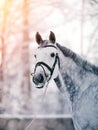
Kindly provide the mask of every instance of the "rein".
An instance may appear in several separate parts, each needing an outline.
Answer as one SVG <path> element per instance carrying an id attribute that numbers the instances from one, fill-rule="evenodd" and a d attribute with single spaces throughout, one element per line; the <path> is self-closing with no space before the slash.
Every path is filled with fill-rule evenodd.
<path id="1" fill-rule="evenodd" d="M 55 59 L 52 67 L 51 67 L 44 62 L 40 61 L 42 62 L 37 62 L 37 64 L 35 66 L 34 73 L 31 73 L 31 74 L 33 77 L 33 82 L 34 80 L 34 75 L 38 66 L 41 66 L 44 72 L 44 74 L 46 78 L 47 84 L 46 82 L 46 86 L 45 84 L 46 88 L 43 95 L 42 99 L 42 103 L 43 103 L 45 95 L 46 95 L 47 87 L 49 83 L 49 81 L 51 78 L 53 74 L 56 64 L 58 63 L 59 69 L 60 67 L 60 60 L 57 52 L 55 58 Z M 44 67 L 46 67 L 50 72 L 50 76 L 48 80 L 47 77 L 46 72 Z M 34 119 L 31 121 L 30 122 L 25 129 L 26 130 L 29 128 L 32 123 L 33 123 Z M 57 49 L 55 46 L 49 45 L 47 46 L 43 46 L 46 47 L 53 47 Z M 39 46 L 39 48 L 40 48 L 40 47 Z"/>
<path id="2" fill-rule="evenodd" d="M 46 75 L 46 80 L 47 78 L 46 73 L 44 67 L 46 67 L 50 72 L 50 76 L 48 80 L 47 81 L 46 88 L 43 95 L 42 100 L 42 104 L 44 102 L 44 98 L 46 93 L 48 84 L 49 84 L 49 80 L 50 80 L 52 76 L 57 62 L 58 62 L 59 69 L 60 67 L 60 60 L 57 52 L 56 54 L 53 66 L 52 67 L 52 68 L 44 62 L 38 62 L 35 66 L 34 73 L 30 74 L 33 75 L 34 75 L 36 71 L 36 68 L 39 66 L 41 66 L 44 72 L 45 77 Z M 31 121 L 30 122 L 26 127 L 25 130 L 28 130 L 29 128 L 32 124 L 34 120 L 34 119 Z M 34 77 L 33 80 L 34 82 Z M 51 45 L 51 47 L 52 47 L 52 46 Z"/>

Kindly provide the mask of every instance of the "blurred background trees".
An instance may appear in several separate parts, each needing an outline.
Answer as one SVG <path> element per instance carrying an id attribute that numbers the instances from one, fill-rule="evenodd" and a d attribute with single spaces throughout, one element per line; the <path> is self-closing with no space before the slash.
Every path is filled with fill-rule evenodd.
<path id="1" fill-rule="evenodd" d="M 50 31 L 54 31 L 58 43 L 69 48 L 89 61 L 98 66 L 98 0 L 37 0 L 1 0 L 0 3 L 0 129 L 5 130 L 13 130 L 11 129 L 19 130 L 23 130 L 27 125 L 30 119 L 20 120 L 21 119 L 4 119 L 4 113 L 6 118 L 6 114 L 10 114 L 10 117 L 16 116 L 19 117 L 23 116 L 28 118 L 31 114 L 36 117 L 36 115 L 51 116 L 56 116 L 60 115 L 61 117 L 71 113 L 70 105 L 67 98 L 59 92 L 54 82 L 52 80 L 48 87 L 45 97 L 43 101 L 42 100 L 44 93 L 45 88 L 41 90 L 36 89 L 32 82 L 32 78 L 30 74 L 33 72 L 34 64 L 34 60 L 33 55 L 36 50 L 37 45 L 35 42 L 35 34 L 38 30 L 45 40 L 48 38 Z M 29 130 L 32 129 L 49 130 L 56 129 L 69 129 L 71 130 L 72 122 L 71 120 L 62 119 L 58 119 L 36 119 L 30 127 Z"/>
<path id="2" fill-rule="evenodd" d="M 6 113 L 22 114 L 31 114 L 29 113 L 38 114 L 67 114 L 71 113 L 70 105 L 68 102 L 68 100 L 61 95 L 53 81 L 51 81 L 47 91 L 44 103 L 40 100 L 43 95 L 44 90 L 37 90 L 32 82 L 30 74 L 33 70 L 34 64 L 34 60 L 33 55 L 36 50 L 37 45 L 35 42 L 35 34 L 38 30 L 41 33 L 44 39 L 47 39 L 49 34 L 51 30 L 55 33 L 57 41 L 58 42 L 63 45 L 66 46 L 77 53 L 84 57 L 89 61 L 97 65 L 98 65 L 98 20 L 97 22 L 98 16 L 98 0 L 57 0 L 42 0 L 44 1 L 36 0 L 2 0 L 0 3 L 0 114 Z"/>

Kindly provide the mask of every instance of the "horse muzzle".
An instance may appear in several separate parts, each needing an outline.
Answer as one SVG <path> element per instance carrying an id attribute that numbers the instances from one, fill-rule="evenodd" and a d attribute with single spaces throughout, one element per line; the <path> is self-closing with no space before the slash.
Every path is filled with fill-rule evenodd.
<path id="1" fill-rule="evenodd" d="M 33 78 L 32 79 L 34 83 L 37 87 L 35 88 L 43 88 L 43 87 L 45 83 L 45 79 L 43 75 L 41 74 L 37 74 L 39 75 L 33 75 Z"/>

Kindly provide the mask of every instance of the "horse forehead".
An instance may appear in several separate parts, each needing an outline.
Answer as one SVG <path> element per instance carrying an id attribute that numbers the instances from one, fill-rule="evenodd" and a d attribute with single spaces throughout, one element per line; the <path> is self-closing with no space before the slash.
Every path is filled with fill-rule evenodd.
<path id="1" fill-rule="evenodd" d="M 39 55 L 43 54 L 41 55 L 46 54 L 50 54 L 51 52 L 55 52 L 54 53 L 58 51 L 54 48 L 52 47 L 44 47 L 46 48 L 42 47 L 42 48 L 38 48 L 37 51 L 37 55 Z"/>
<path id="2" fill-rule="evenodd" d="M 41 43 L 41 47 L 46 46 L 52 43 L 48 40 L 43 40 L 42 45 Z"/>

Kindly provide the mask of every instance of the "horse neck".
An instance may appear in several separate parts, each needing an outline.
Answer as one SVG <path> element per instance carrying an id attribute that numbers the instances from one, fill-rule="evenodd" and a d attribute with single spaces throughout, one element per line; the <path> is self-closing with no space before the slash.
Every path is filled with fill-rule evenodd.
<path id="1" fill-rule="evenodd" d="M 90 73 L 83 68 L 84 67 L 75 62 L 75 60 L 73 60 L 69 54 L 67 55 L 69 56 L 65 56 L 62 52 L 63 51 L 59 50 L 60 58 L 60 69 L 59 73 L 60 73 L 58 77 L 55 80 L 56 83 L 59 89 L 64 93 L 66 93 L 66 89 L 67 90 L 71 102 L 74 102 L 83 90 L 84 88 L 85 90 L 87 86 L 88 87 L 91 82 L 93 82 L 94 76 L 94 74 Z M 89 74 L 91 77 L 92 81 L 88 81 Z M 79 59 L 82 64 L 82 59 L 81 58 Z M 68 53 L 68 51 L 69 51 L 68 49 L 66 53 Z M 73 54 L 75 54 L 74 52 Z M 78 55 L 74 55 L 76 56 Z M 76 58 L 78 57 L 74 57 Z"/>

